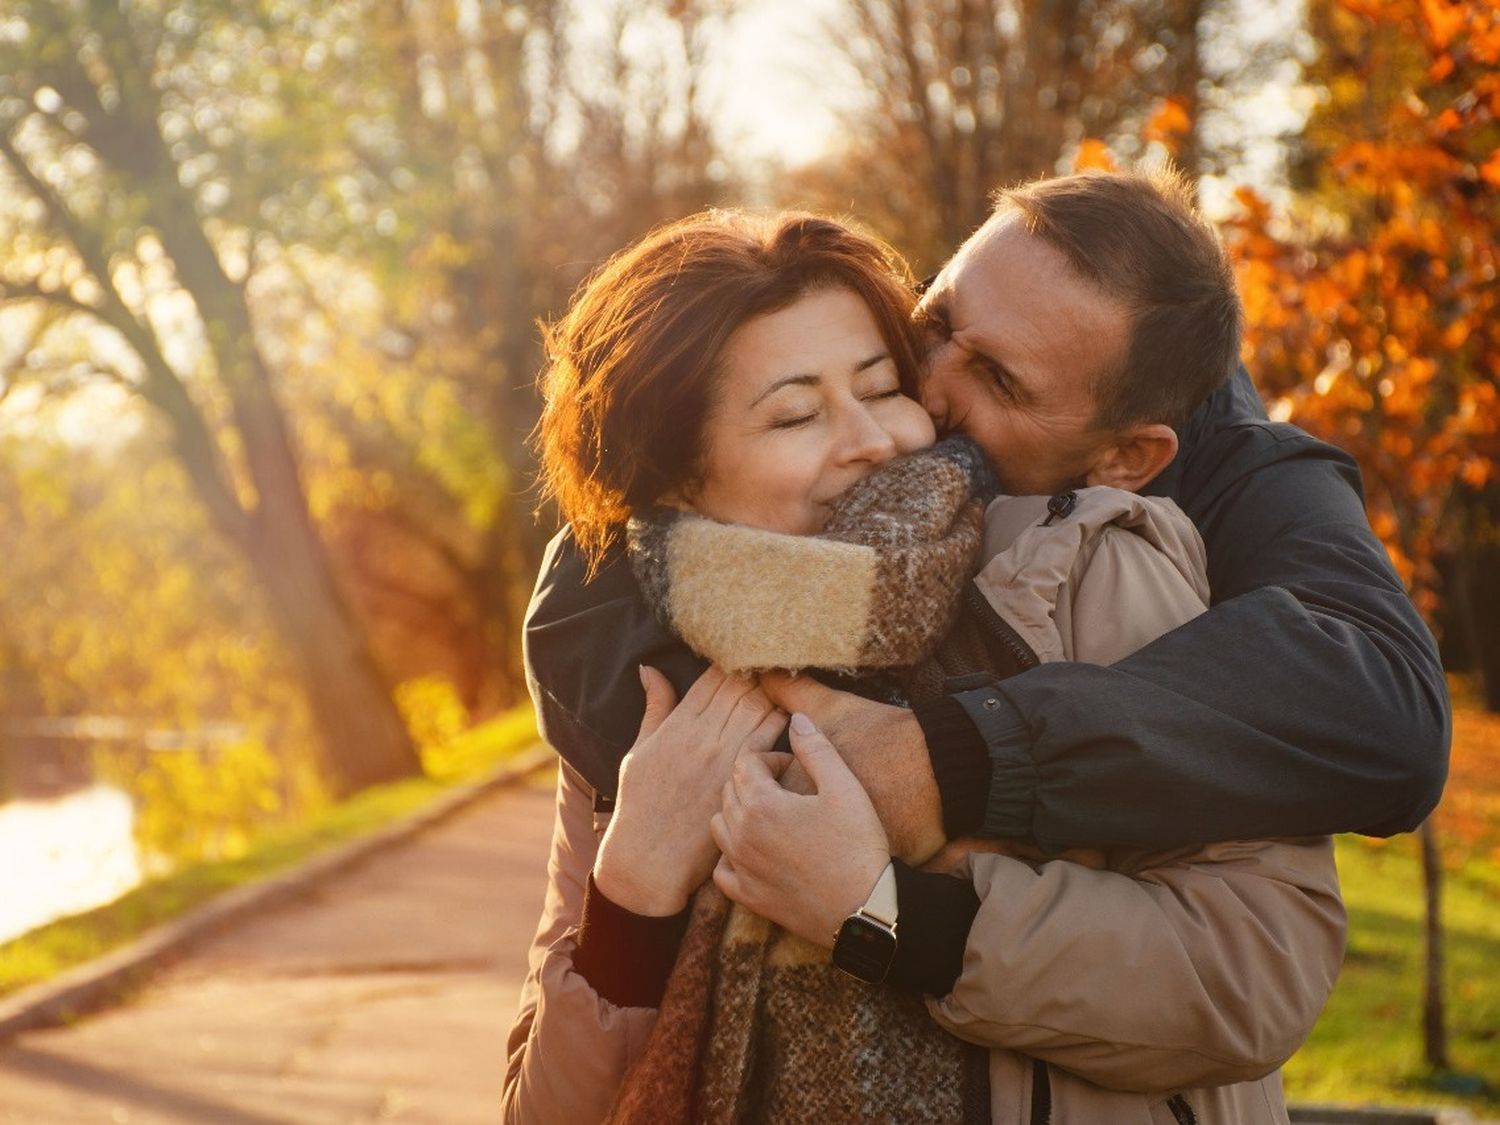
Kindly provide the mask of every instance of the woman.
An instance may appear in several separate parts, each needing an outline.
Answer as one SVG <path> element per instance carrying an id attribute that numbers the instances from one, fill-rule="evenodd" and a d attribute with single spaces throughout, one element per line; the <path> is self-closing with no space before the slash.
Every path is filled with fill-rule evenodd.
<path id="1" fill-rule="evenodd" d="M 913 397 L 918 356 L 907 322 L 912 300 L 903 270 L 886 249 L 833 223 L 801 216 L 763 223 L 721 213 L 669 228 L 622 255 L 587 284 L 552 338 L 542 442 L 550 487 L 571 520 L 576 541 L 592 559 L 619 543 L 627 517 L 666 504 L 726 522 L 801 536 L 823 531 L 841 496 L 894 458 L 932 442 L 931 423 Z M 748 679 L 708 671 L 671 711 L 672 689 L 658 672 L 641 669 L 648 704 L 639 739 L 621 766 L 618 799 L 602 840 L 596 836 L 591 794 L 578 772 L 563 766 L 548 899 L 512 1044 L 506 1110 L 516 1120 L 602 1119 L 650 1033 L 693 890 L 704 882 L 717 859 L 709 827 L 736 757 L 764 755 L 784 722 Z M 1178 1084 L 1245 1079 L 1276 1064 L 1213 1056 L 1215 1024 L 1206 1020 L 1207 1045 L 1133 1040 L 1153 1029 L 1118 993 L 1069 1001 L 1096 1006 L 1100 1024 L 1120 1030 L 1116 1042 L 1049 1036 L 1040 1021 L 995 1019 L 982 1003 L 958 1004 L 976 986 L 962 977 L 937 1013 L 953 1029 L 992 1045 L 989 1098 L 995 1120 L 1009 1120 L 1038 1106 L 1037 1072 L 1009 1047 L 1054 1060 L 1082 1077 L 1159 1091 L 1157 1097 L 1112 1095 L 1060 1071 L 1049 1081 L 1053 1104 L 1093 1121 L 1181 1120 L 1183 1102 L 1169 1096 Z M 1206 1095 L 1198 1103 L 1244 1120 L 1275 1119 L 1273 1086 Z M 1332 922 L 1327 901 L 1305 911 L 1287 964 L 1303 952 L 1321 969 Z M 1205 869 L 1221 858 L 1234 877 L 1279 879 L 1256 844 L 1219 856 L 1175 856 Z M 1137 861 L 1133 873 L 1095 872 L 1086 892 L 1069 892 L 1070 879 L 1051 875 L 1063 898 L 1153 877 L 1172 888 L 1174 877 Z M 976 885 L 988 885 L 1013 857 L 975 857 L 967 868 Z M 1191 982 L 1195 1006 L 1237 986 L 1226 977 Z M 1290 896 L 1318 897 L 1319 875 L 1283 878 Z M 1059 960 L 1056 948 L 1027 950 L 1043 978 Z M 864 900 L 865 885 L 845 889 L 850 904 Z M 1258 1117 L 1241 1112 L 1250 1097 L 1267 1112 Z M 1312 971 L 1307 992 L 1328 984 Z M 1281 1022 L 1311 1021 L 1302 1008 Z"/>

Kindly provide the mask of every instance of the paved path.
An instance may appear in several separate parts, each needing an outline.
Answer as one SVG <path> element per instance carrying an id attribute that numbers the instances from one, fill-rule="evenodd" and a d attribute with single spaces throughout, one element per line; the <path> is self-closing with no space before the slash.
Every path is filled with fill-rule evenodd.
<path id="1" fill-rule="evenodd" d="M 516 1009 L 528 942 L 540 911 L 552 814 L 553 774 L 546 770 L 516 787 L 497 792 L 413 840 L 380 855 L 295 902 L 204 945 L 158 977 L 123 1006 L 68 1028 L 29 1033 L 0 1048 L 0 1123 L 7 1125 L 89 1125 L 100 1122 L 140 1125 L 347 1125 L 359 1122 L 414 1122 L 455 1125 L 493 1121 L 502 1077 L 505 1035 Z"/>

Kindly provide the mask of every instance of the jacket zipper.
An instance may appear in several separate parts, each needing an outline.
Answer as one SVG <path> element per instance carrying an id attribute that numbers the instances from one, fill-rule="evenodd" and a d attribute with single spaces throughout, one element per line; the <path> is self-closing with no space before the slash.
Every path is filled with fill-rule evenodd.
<path id="1" fill-rule="evenodd" d="M 1038 665 L 1040 661 L 1034 652 L 1019 635 L 997 612 L 976 586 L 971 582 L 966 585 L 965 597 L 970 607 L 986 630 L 1003 644 L 1008 652 L 1015 658 L 1020 670 L 1025 670 Z"/>
<path id="2" fill-rule="evenodd" d="M 1167 1099 L 1166 1104 L 1178 1125 L 1198 1125 L 1198 1119 L 1192 1108 L 1183 1095 L 1179 1093 Z"/>
<path id="3" fill-rule="evenodd" d="M 1049 1074 L 1045 1063 L 1039 1059 L 1032 1059 L 1033 1078 L 1031 1111 L 1029 1117 L 1029 1125 L 1051 1125 L 1051 1095 Z M 1166 1104 L 1177 1125 L 1198 1125 L 1198 1119 L 1190 1104 L 1180 1092 L 1167 1099 Z"/>
<path id="4" fill-rule="evenodd" d="M 1033 1074 L 1031 1112 L 1029 1118 L 1029 1125 L 1050 1125 L 1051 1117 L 1051 1102 L 1050 1079 L 1046 1065 L 1041 1059 L 1032 1059 Z"/>

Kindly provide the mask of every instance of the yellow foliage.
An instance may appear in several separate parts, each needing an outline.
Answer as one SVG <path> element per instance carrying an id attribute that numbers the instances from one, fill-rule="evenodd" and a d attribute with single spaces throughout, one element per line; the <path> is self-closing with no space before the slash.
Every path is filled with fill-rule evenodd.
<path id="1" fill-rule="evenodd" d="M 414 741 L 424 758 L 437 753 L 468 726 L 469 719 L 467 711 L 451 683 L 441 676 L 429 675 L 405 681 L 395 689 L 395 700 Z"/>
<path id="2" fill-rule="evenodd" d="M 215 750 L 177 750 L 152 752 L 145 766 L 132 777 L 115 779 L 132 791 L 137 803 L 136 836 L 146 855 L 171 862 L 239 858 L 258 829 L 282 812 L 281 765 L 261 741 L 251 738 Z M 118 771 L 119 766 L 101 762 L 101 772 Z"/>

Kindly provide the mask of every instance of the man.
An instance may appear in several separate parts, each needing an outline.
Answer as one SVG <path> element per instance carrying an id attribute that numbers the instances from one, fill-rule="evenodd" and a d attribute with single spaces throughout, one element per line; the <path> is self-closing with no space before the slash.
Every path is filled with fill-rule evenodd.
<path id="1" fill-rule="evenodd" d="M 1269 422 L 1243 367 L 1225 382 L 1222 367 L 1187 342 L 1224 333 L 1190 331 L 1169 309 L 1198 307 L 1172 288 L 1170 261 L 1154 262 L 1149 232 L 1120 230 L 1096 175 L 1041 182 L 1003 197 L 990 221 L 963 245 L 931 285 L 919 310 L 936 334 L 924 397 L 939 425 L 961 429 L 985 448 L 1013 493 L 1060 477 L 1130 486 L 1120 475 L 1167 466 L 1141 491 L 1173 498 L 1195 521 L 1207 544 L 1213 607 L 1203 616 L 1114 667 L 1051 663 L 998 683 L 967 687 L 920 715 L 828 690 L 809 678 L 769 682 L 785 709 L 804 711 L 845 755 L 901 852 L 968 833 L 1029 840 L 1051 850 L 1102 843 L 1160 847 L 1217 840 L 1353 831 L 1382 836 L 1414 828 L 1435 805 L 1445 776 L 1450 719 L 1444 679 L 1433 642 L 1368 524 L 1353 459 L 1290 425 Z M 578 560 L 561 557 L 540 578 L 527 623 L 528 664 L 555 671 L 546 689 L 532 681 L 544 734 L 607 800 L 643 702 L 631 660 L 610 671 L 577 657 L 602 637 L 671 675 L 682 692 L 701 670 L 654 621 L 624 565 L 608 567 L 586 591 Z M 1175 428 L 1149 423 L 1151 404 L 1123 401 L 1120 392 L 1143 369 L 1169 369 L 1216 387 L 1200 408 Z M 1139 464 L 1094 466 L 1091 459 L 1118 444 Z M 1194 315 L 1222 316 L 1222 301 Z M 1178 204 L 1184 222 L 1202 222 Z"/>

